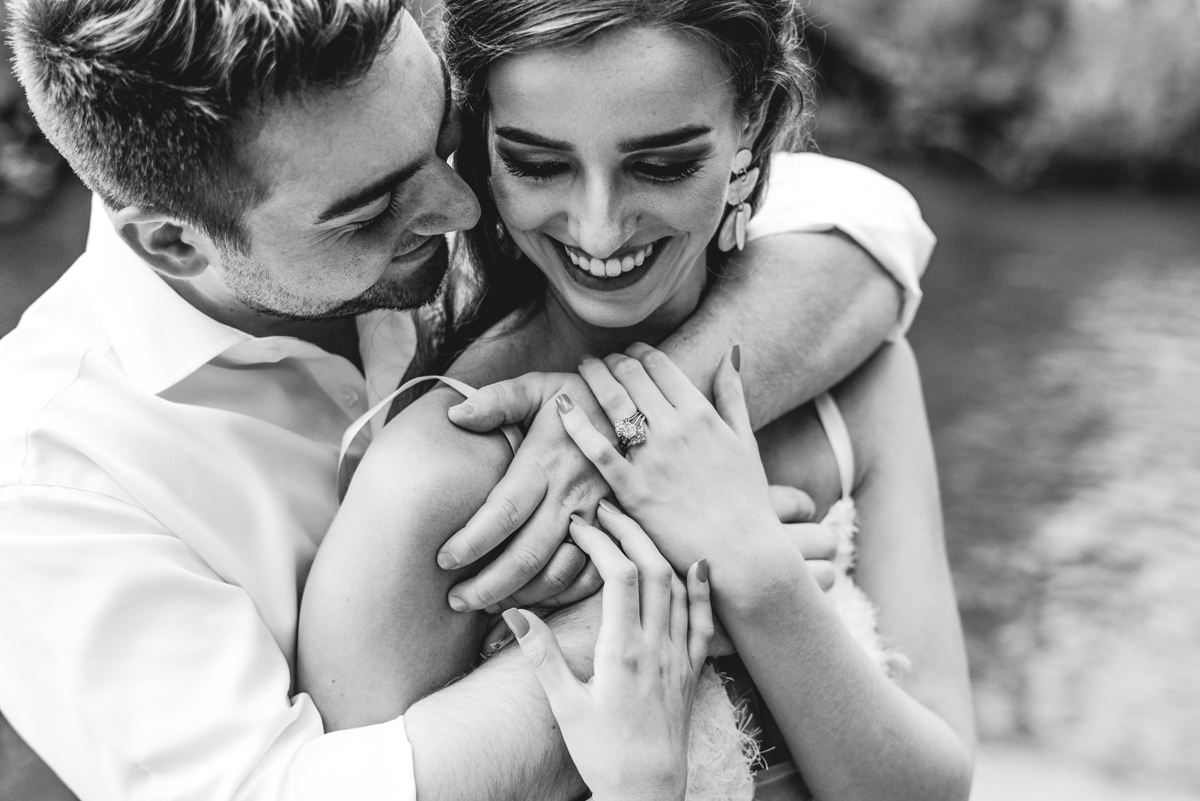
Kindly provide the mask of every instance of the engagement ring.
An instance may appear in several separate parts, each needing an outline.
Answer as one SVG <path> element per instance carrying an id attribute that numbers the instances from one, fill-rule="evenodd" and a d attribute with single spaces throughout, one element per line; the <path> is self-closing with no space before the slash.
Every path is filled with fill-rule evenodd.
<path id="1" fill-rule="evenodd" d="M 646 417 L 639 411 L 628 417 L 618 421 L 614 425 L 619 448 L 622 452 L 626 452 L 633 446 L 646 442 L 646 431 L 645 427 Z"/>

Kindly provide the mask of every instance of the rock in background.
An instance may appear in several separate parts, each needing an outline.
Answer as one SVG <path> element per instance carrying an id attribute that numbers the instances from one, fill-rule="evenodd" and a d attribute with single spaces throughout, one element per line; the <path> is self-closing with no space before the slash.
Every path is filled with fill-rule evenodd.
<path id="1" fill-rule="evenodd" d="M 885 153 L 931 151 L 965 157 L 1011 185 L 1024 186 L 1057 178 L 1134 180 L 1200 186 L 1200 4 L 1193 0 L 824 0 L 808 8 L 813 23 L 808 37 L 822 75 L 824 107 L 816 139 L 829 151 Z"/>

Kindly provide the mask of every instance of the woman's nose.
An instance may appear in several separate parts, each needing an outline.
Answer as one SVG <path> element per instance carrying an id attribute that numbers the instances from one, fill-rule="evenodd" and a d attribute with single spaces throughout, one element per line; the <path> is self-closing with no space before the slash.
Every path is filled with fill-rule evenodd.
<path id="1" fill-rule="evenodd" d="M 577 247 L 595 258 L 604 259 L 616 252 L 627 242 L 631 235 L 632 217 L 623 210 L 619 192 L 611 184 L 596 182 L 588 186 L 577 199 L 576 206 L 570 218 L 570 233 Z"/>
<path id="2" fill-rule="evenodd" d="M 455 170 L 444 162 L 435 159 L 430 166 L 430 178 L 421 189 L 421 212 L 409 227 L 414 233 L 430 236 L 468 229 L 475 225 L 480 215 L 480 208 L 477 198 Z"/>

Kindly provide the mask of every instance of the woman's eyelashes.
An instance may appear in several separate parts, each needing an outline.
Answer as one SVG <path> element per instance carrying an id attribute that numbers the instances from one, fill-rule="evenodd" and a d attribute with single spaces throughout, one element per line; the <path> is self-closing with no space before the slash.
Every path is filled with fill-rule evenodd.
<path id="1" fill-rule="evenodd" d="M 672 183 L 688 179 L 702 168 L 702 159 L 694 158 L 682 161 L 662 162 L 645 160 L 632 162 L 627 169 L 637 177 L 656 183 Z M 548 181 L 565 174 L 573 168 L 568 161 L 541 159 L 521 159 L 506 155 L 501 155 L 501 160 L 509 173 L 520 178 L 528 178 L 537 181 Z"/>

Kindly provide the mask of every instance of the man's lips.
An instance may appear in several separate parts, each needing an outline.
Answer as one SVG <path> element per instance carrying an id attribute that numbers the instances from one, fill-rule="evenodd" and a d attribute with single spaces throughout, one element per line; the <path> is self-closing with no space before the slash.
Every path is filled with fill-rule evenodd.
<path id="1" fill-rule="evenodd" d="M 439 235 L 430 237 L 418 246 L 394 258 L 392 263 L 402 267 L 419 265 L 428 260 L 440 247 L 445 245 L 445 237 Z"/>

